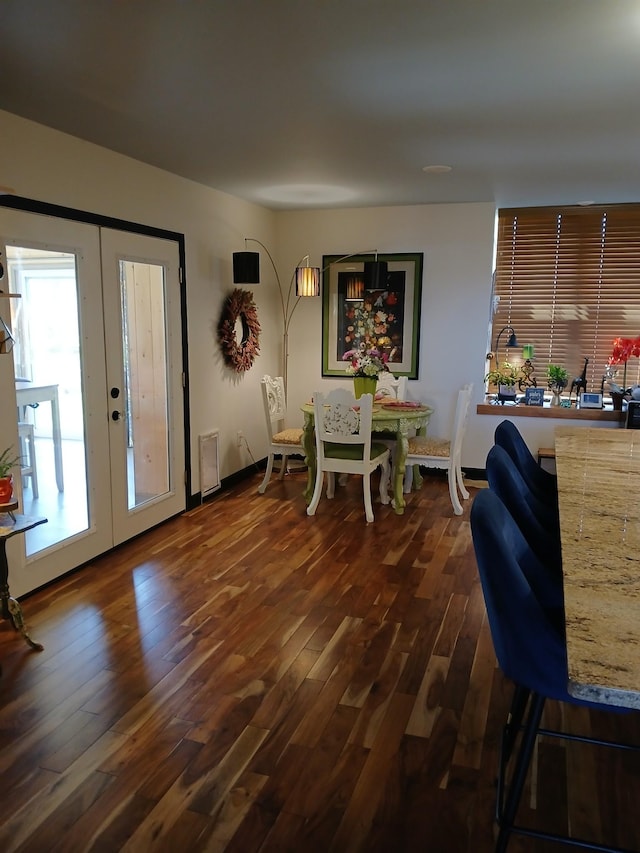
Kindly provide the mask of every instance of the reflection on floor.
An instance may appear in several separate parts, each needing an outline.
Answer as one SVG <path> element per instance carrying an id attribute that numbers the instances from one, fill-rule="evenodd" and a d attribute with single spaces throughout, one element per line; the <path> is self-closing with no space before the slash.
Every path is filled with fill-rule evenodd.
<path id="1" fill-rule="evenodd" d="M 25 534 L 27 557 L 88 528 L 88 518 L 84 442 L 76 440 L 62 440 L 62 448 L 65 492 L 59 492 L 56 483 L 54 462 L 53 443 L 50 438 L 38 437 L 35 440 L 35 453 L 38 481 L 38 498 L 34 499 L 30 477 L 25 478 L 26 487 L 23 491 L 20 510 L 23 514 L 31 516 L 45 516 L 48 520 L 48 524 L 40 525 Z"/>

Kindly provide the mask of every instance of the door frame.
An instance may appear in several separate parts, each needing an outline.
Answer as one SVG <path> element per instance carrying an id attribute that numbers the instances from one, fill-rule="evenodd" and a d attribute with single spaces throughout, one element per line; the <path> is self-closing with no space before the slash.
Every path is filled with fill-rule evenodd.
<path id="1" fill-rule="evenodd" d="M 100 227 L 148 236 L 176 242 L 178 248 L 179 268 L 181 328 L 183 392 L 183 412 L 185 483 L 185 506 L 187 510 L 195 508 L 199 502 L 192 496 L 192 474 L 190 426 L 187 315 L 186 279 L 186 259 L 185 238 L 183 233 L 155 227 L 68 207 L 12 195 L 2 195 L 0 199 L 0 206 L 27 212 L 84 223 Z"/>

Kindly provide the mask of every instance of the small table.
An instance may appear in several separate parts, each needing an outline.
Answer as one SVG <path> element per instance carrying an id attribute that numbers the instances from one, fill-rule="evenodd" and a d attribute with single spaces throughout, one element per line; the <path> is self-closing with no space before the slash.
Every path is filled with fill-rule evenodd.
<path id="1" fill-rule="evenodd" d="M 608 704 L 640 709 L 640 431 L 603 428 L 562 426 L 555 429 L 555 443 L 561 534 L 569 684 L 567 691 L 578 698 Z"/>
<path id="2" fill-rule="evenodd" d="M 26 630 L 22 612 L 19 602 L 10 596 L 8 581 L 8 564 L 6 550 L 6 543 L 9 538 L 48 521 L 43 517 L 31 517 L 14 513 L 15 504 L 0 504 L 0 614 L 2 618 L 11 620 L 13 626 L 22 636 L 32 649 L 39 651 L 43 650 L 42 644 L 33 641 Z"/>
<path id="3" fill-rule="evenodd" d="M 64 489 L 61 431 L 58 392 L 58 384 L 36 386 L 24 381 L 16 381 L 16 398 L 19 409 L 29 405 L 49 401 L 51 406 L 52 428 L 52 437 L 54 454 L 55 474 L 58 491 L 63 493 Z"/>
<path id="4" fill-rule="evenodd" d="M 408 435 L 413 429 L 418 434 L 426 434 L 426 428 L 433 410 L 425 405 L 403 408 L 387 408 L 375 401 L 372 416 L 372 432 L 395 434 L 397 445 L 395 453 L 395 469 L 393 473 L 393 506 L 396 514 L 403 515 L 406 504 L 403 492 L 405 462 L 408 450 Z M 303 494 L 308 505 L 311 500 L 314 489 L 316 474 L 316 454 L 314 420 L 314 407 L 312 403 L 306 403 L 301 407 L 304 414 L 302 445 L 305 452 L 308 473 L 307 486 Z M 418 489 L 422 480 L 415 471 L 413 484 Z"/>

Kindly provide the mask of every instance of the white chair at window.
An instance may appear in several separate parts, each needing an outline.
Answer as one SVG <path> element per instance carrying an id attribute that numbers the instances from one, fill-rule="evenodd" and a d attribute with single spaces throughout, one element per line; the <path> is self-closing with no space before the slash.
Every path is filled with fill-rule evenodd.
<path id="1" fill-rule="evenodd" d="M 275 455 L 281 456 L 281 462 L 279 478 L 283 480 L 287 467 L 288 456 L 305 456 L 302 446 L 303 428 L 284 428 L 287 411 L 283 377 L 273 378 L 266 374 L 261 381 L 262 396 L 269 439 L 269 447 L 267 465 L 264 478 L 258 489 L 259 494 L 264 494 L 271 477 Z"/>
<path id="2" fill-rule="evenodd" d="M 327 498 L 334 498 L 335 474 L 356 474 L 362 476 L 366 522 L 374 522 L 370 483 L 371 474 L 377 467 L 381 467 L 379 492 L 382 505 L 389 504 L 388 486 L 390 477 L 389 449 L 385 445 L 371 441 L 373 398 L 371 394 L 366 394 L 357 399 L 346 388 L 338 388 L 324 395 L 320 392 L 314 392 L 314 421 L 316 441 L 316 476 L 314 492 L 306 513 L 311 516 L 315 514 L 321 495 L 325 471 L 328 475 Z"/>
<path id="3" fill-rule="evenodd" d="M 406 400 L 407 388 L 407 376 L 395 376 L 389 371 L 384 371 L 379 374 L 376 392 L 376 397 L 382 395 L 387 396 L 401 400 Z"/>
<path id="4" fill-rule="evenodd" d="M 450 499 L 455 515 L 461 515 L 463 510 L 458 491 L 464 500 L 469 499 L 469 494 L 464 485 L 461 467 L 461 450 L 469 413 L 469 408 L 473 385 L 469 384 L 463 387 L 458 393 L 452 431 L 449 438 L 441 438 L 429 436 L 413 436 L 408 439 L 408 451 L 405 462 L 404 492 L 409 493 L 411 489 L 414 465 L 420 465 L 447 470 Z"/>

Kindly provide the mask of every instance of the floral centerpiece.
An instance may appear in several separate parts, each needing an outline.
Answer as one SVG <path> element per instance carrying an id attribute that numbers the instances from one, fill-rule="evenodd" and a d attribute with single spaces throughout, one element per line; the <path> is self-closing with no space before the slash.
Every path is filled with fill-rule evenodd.
<path id="1" fill-rule="evenodd" d="M 387 354 L 376 349 L 353 349 L 344 353 L 341 360 L 350 362 L 346 367 L 346 372 L 355 377 L 367 377 L 377 379 L 381 372 L 388 370 L 387 364 L 388 360 Z"/>
<path id="2" fill-rule="evenodd" d="M 342 359 L 348 362 L 346 372 L 354 377 L 354 388 L 356 399 L 367 393 L 375 395 L 377 380 L 381 372 L 388 370 L 387 366 L 388 358 L 387 354 L 375 348 L 368 349 L 364 346 L 345 352 Z"/>

